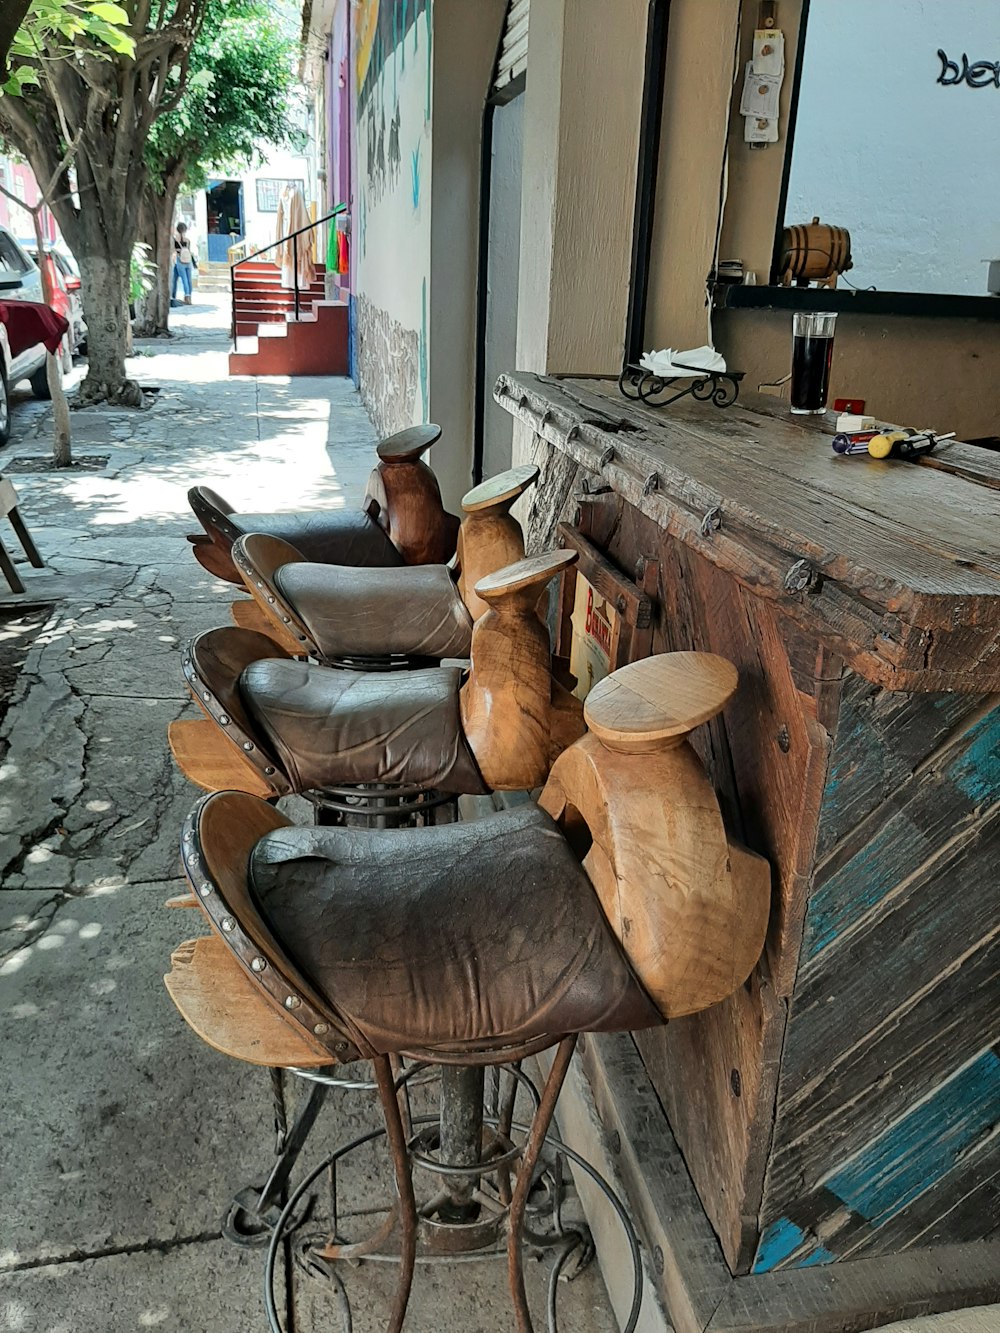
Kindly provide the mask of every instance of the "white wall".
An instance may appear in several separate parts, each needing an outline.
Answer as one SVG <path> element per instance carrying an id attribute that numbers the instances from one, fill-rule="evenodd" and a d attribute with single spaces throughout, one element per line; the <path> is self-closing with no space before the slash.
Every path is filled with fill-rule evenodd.
<path id="1" fill-rule="evenodd" d="M 434 0 L 433 104 L 434 108 L 431 268 L 429 287 L 430 317 L 430 417 L 442 426 L 442 441 L 433 449 L 433 463 L 447 501 L 455 509 L 472 482 L 476 356 L 476 316 L 479 257 L 479 219 L 482 117 L 505 10 L 505 0 Z"/>
<path id="2" fill-rule="evenodd" d="M 357 301 L 357 354 L 360 390 L 377 429 L 384 434 L 429 419 L 429 285 L 431 238 L 431 98 L 432 18 L 430 0 L 426 10 L 419 13 L 393 50 L 387 53 L 381 74 L 358 114 L 356 144 L 357 195 L 352 219 Z"/>
<path id="3" fill-rule="evenodd" d="M 890 290 L 986 294 L 986 269 L 981 260 L 1000 257 L 1000 172 L 997 168 L 997 145 L 1000 138 L 1000 87 L 939 86 L 939 47 L 954 61 L 1000 60 L 1000 3 L 990 0 L 811 0 L 801 89 L 785 223 L 808 222 L 814 215 L 851 231 L 854 267 L 846 276 L 853 285 Z"/>
<path id="4" fill-rule="evenodd" d="M 485 365 L 486 398 L 484 420 L 484 477 L 493 476 L 511 466 L 513 417 L 493 400 L 492 390 L 499 373 L 516 368 L 518 276 L 519 267 L 524 95 L 494 111 L 490 217 L 488 255 L 488 290 Z"/>
<path id="5" fill-rule="evenodd" d="M 261 212 L 257 206 L 257 179 L 299 180 L 303 182 L 303 192 L 307 207 L 315 201 L 311 158 L 304 154 L 294 154 L 278 149 L 270 151 L 266 162 L 255 169 L 230 178 L 242 180 L 243 184 L 246 237 L 248 241 L 260 248 L 277 239 L 275 228 L 277 214 L 268 212 Z"/>

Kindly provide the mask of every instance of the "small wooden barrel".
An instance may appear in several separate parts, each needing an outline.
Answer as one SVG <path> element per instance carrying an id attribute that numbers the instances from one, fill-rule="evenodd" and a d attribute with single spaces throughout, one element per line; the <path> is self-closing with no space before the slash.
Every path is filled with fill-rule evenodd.
<path id="1" fill-rule="evenodd" d="M 825 285 L 836 286 L 836 276 L 852 267 L 850 234 L 847 229 L 820 222 L 815 216 L 810 224 L 797 224 L 783 229 L 780 267 L 782 284 L 787 285 L 794 279 L 797 285 L 807 285 L 811 280 Z"/>

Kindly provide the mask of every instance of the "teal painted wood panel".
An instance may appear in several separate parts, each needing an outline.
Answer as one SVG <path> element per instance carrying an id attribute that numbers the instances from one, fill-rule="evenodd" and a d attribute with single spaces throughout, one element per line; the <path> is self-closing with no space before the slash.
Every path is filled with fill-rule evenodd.
<path id="1" fill-rule="evenodd" d="M 1000 699 L 952 695 L 892 695 L 854 678 L 845 682 L 818 832 L 819 854 L 808 897 L 799 968 L 791 1002 L 754 1272 L 803 1267 L 927 1244 L 980 1240 L 1000 1228 L 1000 708 Z"/>
<path id="2" fill-rule="evenodd" d="M 845 681 L 841 705 L 841 716 L 822 805 L 816 851 L 817 859 L 823 859 L 843 836 L 890 795 L 943 740 L 980 700 L 953 693 L 912 694 L 887 691 L 855 675 Z"/>

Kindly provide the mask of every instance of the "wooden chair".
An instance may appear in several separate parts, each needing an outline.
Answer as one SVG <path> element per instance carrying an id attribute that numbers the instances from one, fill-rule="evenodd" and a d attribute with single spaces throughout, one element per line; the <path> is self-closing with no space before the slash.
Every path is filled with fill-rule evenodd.
<path id="1" fill-rule="evenodd" d="M 238 538 L 253 532 L 278 537 L 295 547 L 308 560 L 344 565 L 385 567 L 446 562 L 454 554 L 459 520 L 444 509 L 437 480 L 422 457 L 441 435 L 438 425 L 413 426 L 381 441 L 376 448 L 379 461 L 370 476 L 361 510 L 258 513 L 238 513 L 210 488 L 198 485 L 187 492 L 190 505 L 205 531 L 189 537 L 196 558 L 211 574 L 239 586 L 243 581 L 231 558 L 231 548 Z"/>
<path id="2" fill-rule="evenodd" d="M 238 1059 L 305 1072 L 364 1057 L 374 1065 L 398 1194 L 385 1223 L 363 1242 L 345 1244 L 335 1215 L 329 1240 L 313 1246 L 311 1257 L 321 1264 L 363 1257 L 395 1236 L 401 1267 L 389 1333 L 403 1325 L 417 1250 L 431 1244 L 439 1256 L 505 1243 L 518 1329 L 531 1333 L 520 1259 L 528 1194 L 578 1034 L 646 1028 L 718 1003 L 745 981 L 763 948 L 770 898 L 768 865 L 728 837 L 714 793 L 687 736 L 722 709 L 736 687 L 735 669 L 720 658 L 684 652 L 627 665 L 594 688 L 585 705 L 589 730 L 556 760 L 538 806 L 519 807 L 467 825 L 391 831 L 296 828 L 268 804 L 241 792 L 203 797 L 183 832 L 185 875 L 213 933 L 179 946 L 165 984 L 185 1020 L 212 1047 Z M 483 1114 L 482 1072 L 554 1046 L 557 1053 L 522 1144 L 513 1141 L 510 1117 Z M 404 1055 L 442 1067 L 441 1123 L 417 1134 L 401 1110 L 396 1059 Z M 438 1195 L 417 1205 L 412 1168 L 429 1160 L 447 1170 Z M 292 1198 L 272 1240 L 269 1279 L 286 1220 L 313 1179 L 349 1147 L 324 1160 Z M 625 1330 L 638 1323 L 640 1282 L 636 1259 L 633 1305 Z M 480 1181 L 496 1171 L 496 1191 L 483 1191 Z M 589 1164 L 574 1158 L 613 1197 Z"/>
<path id="3" fill-rule="evenodd" d="M 536 612 L 543 587 L 577 558 L 574 551 L 559 551 L 523 560 L 478 582 L 475 593 L 489 606 L 472 631 L 470 671 L 451 666 L 395 673 L 361 673 L 298 661 L 267 636 L 229 626 L 197 636 L 182 662 L 186 681 L 207 719 L 171 723 L 168 734 L 173 756 L 189 780 L 207 790 L 230 787 L 270 798 L 296 792 L 328 793 L 343 805 L 344 793 L 373 785 L 454 796 L 541 786 L 555 757 L 583 731 L 582 706 L 553 675 L 548 634 Z"/>
<path id="4" fill-rule="evenodd" d="M 0 475 L 0 517 L 7 517 L 31 565 L 36 568 L 44 568 L 44 563 L 20 514 L 18 496 L 12 483 L 4 476 Z M 20 594 L 25 592 L 25 587 L 1 538 L 0 540 L 0 570 L 3 574 L 12 593 Z"/>
<path id="5" fill-rule="evenodd" d="M 507 471 L 468 492 L 461 503 L 464 512 L 453 564 L 419 564 L 402 569 L 355 568 L 308 561 L 292 545 L 278 538 L 255 533 L 237 539 L 231 557 L 254 601 L 232 603 L 231 613 L 237 625 L 273 635 L 285 650 L 331 665 L 349 665 L 368 670 L 374 665 L 434 664 L 443 659 L 468 658 L 474 621 L 488 609 L 475 590 L 480 579 L 525 557 L 522 529 L 509 512 L 514 501 L 537 480 L 538 467 L 525 465 Z"/>

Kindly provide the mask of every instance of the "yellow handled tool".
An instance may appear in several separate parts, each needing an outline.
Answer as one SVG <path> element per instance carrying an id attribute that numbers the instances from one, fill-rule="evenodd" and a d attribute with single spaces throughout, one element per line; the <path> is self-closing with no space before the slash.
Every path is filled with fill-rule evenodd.
<path id="1" fill-rule="evenodd" d="M 894 448 L 909 436 L 910 432 L 901 430 L 881 433 L 874 436 L 868 443 L 868 452 L 873 458 L 883 459 L 891 455 Z"/>

